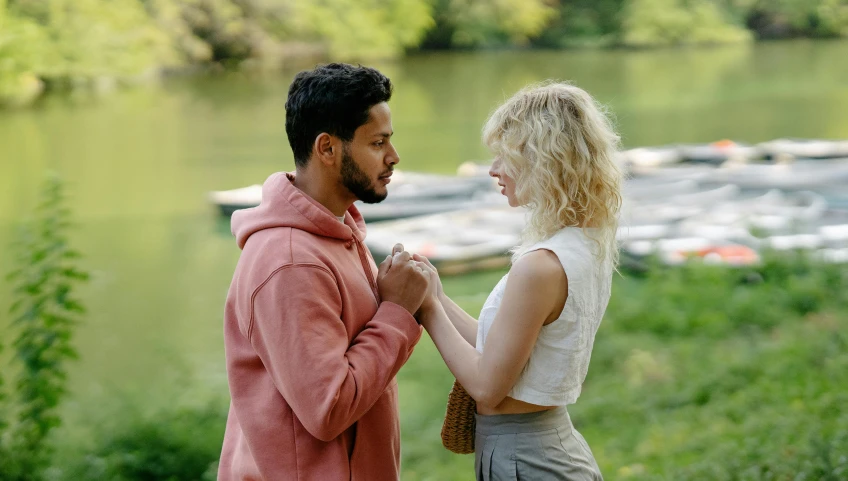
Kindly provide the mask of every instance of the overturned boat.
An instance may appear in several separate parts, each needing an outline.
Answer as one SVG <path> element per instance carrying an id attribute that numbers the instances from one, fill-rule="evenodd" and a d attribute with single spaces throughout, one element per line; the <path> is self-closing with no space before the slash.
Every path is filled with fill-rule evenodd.
<path id="1" fill-rule="evenodd" d="M 355 203 L 367 222 L 374 222 L 418 216 L 462 209 L 471 209 L 491 205 L 492 194 L 496 194 L 495 183 L 490 177 L 474 176 L 461 177 L 396 171 L 393 176 L 393 182 L 387 186 L 390 195 L 382 202 L 374 204 Z M 209 193 L 209 201 L 218 208 L 219 213 L 224 216 L 229 216 L 237 210 L 258 206 L 262 198 L 262 189 L 260 185 L 252 185 L 247 187 Z"/>

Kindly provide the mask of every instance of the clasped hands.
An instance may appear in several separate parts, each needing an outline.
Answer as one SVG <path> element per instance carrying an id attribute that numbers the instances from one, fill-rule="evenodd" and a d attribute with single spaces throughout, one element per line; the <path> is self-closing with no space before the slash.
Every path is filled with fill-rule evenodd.
<path id="1" fill-rule="evenodd" d="M 378 290 L 382 301 L 392 302 L 401 306 L 414 315 L 420 323 L 427 313 L 440 304 L 440 297 L 443 292 L 441 283 L 437 270 L 426 257 L 405 251 L 402 244 L 396 244 L 393 248 L 392 253 L 380 264 L 377 278 Z"/>

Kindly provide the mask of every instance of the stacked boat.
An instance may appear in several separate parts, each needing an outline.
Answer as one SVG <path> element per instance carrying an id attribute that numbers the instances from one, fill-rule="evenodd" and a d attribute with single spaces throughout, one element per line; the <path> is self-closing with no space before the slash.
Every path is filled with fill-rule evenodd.
<path id="1" fill-rule="evenodd" d="M 746 191 L 732 184 L 709 188 L 689 181 L 656 184 L 656 192 L 627 188 L 618 235 L 624 257 L 631 261 L 654 255 L 667 264 L 678 264 L 694 257 L 710 263 L 733 265 L 748 265 L 758 263 L 763 250 L 810 249 L 822 260 L 830 262 L 848 262 L 848 211 L 830 209 L 824 197 L 812 191 L 785 191 L 774 189 L 758 193 Z M 518 245 L 526 214 L 524 210 L 501 205 L 374 224 L 370 225 L 366 242 L 376 257 L 386 256 L 397 241 L 403 243 L 408 250 L 426 255 L 444 271 L 454 273 L 507 264 L 509 249 Z"/>
<path id="2" fill-rule="evenodd" d="M 685 144 L 655 147 L 643 147 L 626 150 L 621 153 L 621 162 L 635 173 L 649 173 L 658 168 L 682 164 L 716 166 L 729 162 L 733 164 L 752 162 L 768 162 L 776 164 L 785 164 L 795 160 L 820 160 L 848 158 L 848 140 L 794 139 L 778 139 L 753 145 L 725 139 L 707 144 Z"/>
<path id="3" fill-rule="evenodd" d="M 671 265 L 696 257 L 706 262 L 739 265 L 758 263 L 763 250 L 807 249 L 826 262 L 848 262 L 848 141 L 781 140 L 751 146 L 724 141 L 711 144 L 632 149 L 621 153 L 619 160 L 628 174 L 618 235 L 624 258 L 633 261 L 652 255 Z M 457 176 L 449 176 L 396 172 L 384 203 L 358 206 L 370 225 L 366 242 L 376 258 L 385 257 L 395 243 L 402 242 L 409 251 L 426 255 L 446 274 L 506 265 L 509 261 L 509 250 L 517 245 L 526 219 L 526 210 L 509 207 L 488 176 L 488 164 L 466 163 L 459 167 Z M 210 194 L 223 215 L 236 209 L 257 205 L 261 199 L 261 187 L 252 187 Z"/>
<path id="4" fill-rule="evenodd" d="M 486 175 L 480 175 L 476 172 L 470 175 L 454 176 L 418 173 L 396 170 L 392 177 L 392 181 L 387 187 L 389 193 L 387 198 L 382 202 L 375 204 L 355 203 L 367 222 L 376 222 L 432 214 L 454 210 L 472 209 L 490 204 L 494 194 L 494 180 Z M 222 191 L 214 191 L 209 194 L 209 199 L 222 216 L 229 216 L 237 210 L 258 206 L 262 198 L 262 188 L 259 184 L 241 188 Z"/>

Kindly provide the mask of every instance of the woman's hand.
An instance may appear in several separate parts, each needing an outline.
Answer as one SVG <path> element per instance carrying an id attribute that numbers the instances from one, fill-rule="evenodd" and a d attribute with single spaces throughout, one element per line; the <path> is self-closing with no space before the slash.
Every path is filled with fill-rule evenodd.
<path id="1" fill-rule="evenodd" d="M 413 254 L 412 259 L 417 262 L 423 267 L 430 271 L 431 276 L 431 288 L 432 292 L 428 292 L 428 295 L 432 294 L 438 299 L 444 295 L 443 287 L 436 268 L 433 265 L 426 257 L 418 254 Z"/>
<path id="2" fill-rule="evenodd" d="M 427 329 L 433 315 L 431 315 L 435 310 L 441 307 L 441 301 L 440 297 L 443 293 L 441 282 L 436 269 L 429 261 L 426 257 L 414 254 L 412 260 L 418 268 L 422 269 L 427 275 L 429 284 L 423 301 L 420 309 L 416 316 L 419 322 Z"/>

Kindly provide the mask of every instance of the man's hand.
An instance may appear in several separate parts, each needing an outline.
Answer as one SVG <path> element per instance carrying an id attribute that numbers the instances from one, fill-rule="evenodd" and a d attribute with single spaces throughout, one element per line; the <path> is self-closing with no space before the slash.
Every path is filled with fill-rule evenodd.
<path id="1" fill-rule="evenodd" d="M 393 249 L 393 255 L 387 257 L 380 265 L 377 278 L 378 290 L 382 301 L 392 302 L 405 308 L 413 316 L 421 306 L 429 289 L 430 272 L 425 264 L 414 261 L 409 253 L 404 251 L 402 244 L 397 244 Z"/>

